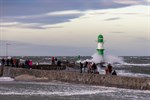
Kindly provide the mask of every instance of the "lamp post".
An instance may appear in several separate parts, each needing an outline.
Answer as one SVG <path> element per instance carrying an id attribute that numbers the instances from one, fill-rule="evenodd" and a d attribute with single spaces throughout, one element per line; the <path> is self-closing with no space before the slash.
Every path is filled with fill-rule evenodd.
<path id="1" fill-rule="evenodd" d="M 2 51 L 3 51 L 2 47 L 3 43 L 2 38 L 2 32 L 3 34 L 2 29 L 0 26 L 0 56 L 4 55 L 3 54 Z M 0 6 L 0 8 L 1 8 L 1 7 Z"/>
<path id="2" fill-rule="evenodd" d="M 8 57 L 8 53 L 9 45 L 12 45 L 8 43 L 6 43 L 6 59 Z"/>

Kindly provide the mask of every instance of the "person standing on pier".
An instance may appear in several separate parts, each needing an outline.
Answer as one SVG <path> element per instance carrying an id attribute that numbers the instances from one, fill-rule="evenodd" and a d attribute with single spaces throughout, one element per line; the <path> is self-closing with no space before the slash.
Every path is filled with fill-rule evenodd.
<path id="1" fill-rule="evenodd" d="M 96 65 L 93 61 L 92 64 L 92 72 L 95 73 L 96 73 L 97 66 Z"/>
<path id="2" fill-rule="evenodd" d="M 55 58 L 53 57 L 52 56 L 51 61 L 52 65 L 56 64 L 55 63 Z"/>
<path id="3" fill-rule="evenodd" d="M 5 64 L 5 59 L 3 57 L 1 60 L 2 66 L 6 65 Z"/>
<path id="4" fill-rule="evenodd" d="M 84 72 L 86 72 L 86 69 L 88 65 L 88 64 L 87 60 L 84 65 Z"/>
<path id="5" fill-rule="evenodd" d="M 112 65 L 110 64 L 108 64 L 108 69 L 110 75 L 112 72 Z"/>
<path id="6" fill-rule="evenodd" d="M 80 73 L 82 73 L 82 70 L 83 66 L 82 62 L 80 62 Z"/>
<path id="7" fill-rule="evenodd" d="M 11 65 L 10 64 L 10 59 L 8 57 L 6 60 L 7 66 Z"/>

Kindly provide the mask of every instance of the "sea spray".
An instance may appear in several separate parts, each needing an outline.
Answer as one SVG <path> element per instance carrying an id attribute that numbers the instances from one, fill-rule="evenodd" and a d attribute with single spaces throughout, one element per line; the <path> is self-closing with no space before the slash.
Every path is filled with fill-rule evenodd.
<path id="1" fill-rule="evenodd" d="M 103 58 L 104 57 L 98 54 L 99 53 L 95 53 L 91 56 L 92 58 L 91 59 L 81 60 L 81 59 L 77 61 L 77 63 L 81 63 L 79 62 L 84 63 L 87 61 L 88 62 L 94 62 L 97 66 L 97 70 L 99 73 L 100 74 L 105 74 L 105 70 L 106 69 L 102 68 L 102 65 L 99 64 L 104 61 L 105 63 L 106 64 L 110 63 L 111 64 L 117 64 L 115 63 L 120 64 L 124 63 L 123 62 L 123 58 L 111 55 L 107 55 Z M 108 65 L 103 65 L 103 66 L 107 66 Z"/>
<path id="2" fill-rule="evenodd" d="M 116 64 L 116 63 L 123 64 L 124 62 L 122 57 L 120 57 L 112 55 L 106 55 L 105 60 L 107 63 Z"/>
<path id="3" fill-rule="evenodd" d="M 103 56 L 99 55 L 98 53 L 94 53 L 92 56 L 91 62 L 93 62 L 97 64 L 97 63 L 101 63 L 103 60 Z"/>
<path id="4" fill-rule="evenodd" d="M 91 56 L 92 58 L 91 59 L 81 60 L 81 59 L 76 62 L 78 63 L 82 62 L 83 63 L 87 61 L 88 62 L 93 62 L 97 64 L 102 62 L 104 58 L 104 62 L 107 63 L 111 63 L 112 64 L 116 63 L 123 64 L 124 62 L 122 57 L 120 57 L 112 55 L 107 55 L 103 58 L 104 57 L 98 54 L 99 53 L 95 53 Z"/>
<path id="5" fill-rule="evenodd" d="M 103 58 L 102 56 L 98 55 L 98 53 L 96 53 L 91 56 L 92 58 L 91 59 L 81 60 L 82 59 L 75 61 L 78 63 L 82 62 L 83 63 L 88 62 L 92 62 L 96 63 L 96 64 L 101 62 Z"/>

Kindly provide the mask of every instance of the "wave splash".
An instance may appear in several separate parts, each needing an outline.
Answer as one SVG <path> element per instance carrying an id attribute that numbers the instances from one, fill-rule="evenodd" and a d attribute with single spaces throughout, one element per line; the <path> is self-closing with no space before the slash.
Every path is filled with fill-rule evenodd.
<path id="1" fill-rule="evenodd" d="M 76 62 L 78 63 L 82 62 L 83 63 L 87 61 L 88 62 L 93 62 L 97 64 L 98 63 L 104 62 L 103 61 L 103 59 L 105 63 L 109 63 L 114 64 L 116 63 L 123 64 L 124 62 L 122 57 L 120 57 L 112 55 L 107 55 L 103 57 L 97 53 L 95 53 L 91 56 L 92 58 L 93 59 L 79 60 Z"/>

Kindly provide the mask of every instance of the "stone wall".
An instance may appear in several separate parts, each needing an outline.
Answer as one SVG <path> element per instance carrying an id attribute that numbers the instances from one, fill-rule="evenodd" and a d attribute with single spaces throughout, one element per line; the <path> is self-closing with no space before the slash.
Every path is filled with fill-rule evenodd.
<path id="1" fill-rule="evenodd" d="M 65 70 L 66 68 L 66 66 L 64 65 L 60 66 L 54 65 L 46 65 L 42 64 L 44 65 L 37 65 L 39 66 L 33 65 L 32 67 L 33 69 L 37 69 L 48 70 Z"/>
<path id="2" fill-rule="evenodd" d="M 85 84 L 94 85 L 102 86 L 117 87 L 122 88 L 137 89 L 146 90 L 150 90 L 150 78 L 146 78 L 130 77 L 116 76 L 108 75 L 90 74 L 86 73 L 72 72 L 58 71 L 50 70 L 46 70 L 28 69 L 18 68 L 4 67 L 3 74 L 3 76 L 6 76 L 14 78 L 15 77 L 20 75 L 25 74 L 33 75 L 37 77 L 46 77 L 50 80 L 49 81 L 53 80 L 57 80 L 65 82 L 81 84 Z"/>
<path id="3" fill-rule="evenodd" d="M 3 74 L 3 68 L 4 67 L 0 66 L 0 78 Z"/>

